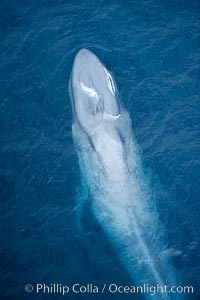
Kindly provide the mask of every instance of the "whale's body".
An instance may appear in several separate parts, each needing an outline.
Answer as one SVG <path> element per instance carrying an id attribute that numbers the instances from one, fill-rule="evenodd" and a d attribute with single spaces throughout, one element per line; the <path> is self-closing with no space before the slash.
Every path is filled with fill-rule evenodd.
<path id="1" fill-rule="evenodd" d="M 137 144 L 132 135 L 131 122 L 128 114 L 119 101 L 117 96 L 116 87 L 110 74 L 95 55 L 86 49 L 81 49 L 77 55 L 74 62 L 70 82 L 71 94 L 74 117 L 73 128 L 73 136 L 78 154 L 81 171 L 85 186 L 89 190 L 92 200 L 92 209 L 97 220 L 104 230 L 123 264 L 136 284 L 163 285 L 177 285 L 176 276 L 174 268 L 166 254 L 167 244 L 163 228 L 158 215 L 148 181 L 145 177 L 141 163 Z M 177 296 L 163 293 L 153 297 L 157 299 L 176 299 Z"/>

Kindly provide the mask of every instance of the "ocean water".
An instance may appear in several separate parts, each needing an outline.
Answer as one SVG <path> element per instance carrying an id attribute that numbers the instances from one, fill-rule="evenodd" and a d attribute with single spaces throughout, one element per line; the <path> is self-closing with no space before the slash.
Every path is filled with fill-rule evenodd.
<path id="1" fill-rule="evenodd" d="M 1 203 L 1 245 L 0 250 L 1 272 L 1 299 L 102 299 L 102 295 L 88 294 L 67 295 L 63 297 L 55 294 L 45 295 L 25 292 L 24 288 L 25 284 L 50 283 L 72 284 L 76 282 L 100 284 L 109 283 L 130 284 L 131 280 L 101 229 L 91 217 L 87 205 L 83 213 L 87 230 L 79 232 L 76 225 L 76 195 L 80 182 L 80 171 L 71 132 L 72 112 L 68 89 L 68 82 L 74 57 L 81 47 L 87 48 L 94 52 L 112 73 L 118 87 L 120 98 L 130 115 L 134 134 L 140 147 L 144 168 L 151 169 L 152 187 L 155 191 L 159 213 L 168 235 L 170 251 L 182 285 L 193 285 L 196 292 L 192 295 L 186 295 L 186 299 L 199 299 L 200 247 L 199 197 L 200 193 L 200 103 L 199 99 L 200 69 L 199 51 L 200 45 L 200 1 L 176 0 L 90 1 L 71 0 L 59 1 L 1 0 L 0 5 L 0 35 L 1 117 L 0 121 L 1 135 Z M 105 299 L 145 299 L 141 296 L 108 294 Z"/>

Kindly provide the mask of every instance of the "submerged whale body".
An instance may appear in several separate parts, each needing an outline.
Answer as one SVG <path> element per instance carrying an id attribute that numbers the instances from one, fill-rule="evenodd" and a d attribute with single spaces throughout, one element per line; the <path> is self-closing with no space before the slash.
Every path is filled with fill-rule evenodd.
<path id="1" fill-rule="evenodd" d="M 128 114 L 118 99 L 116 85 L 111 75 L 96 56 L 88 50 L 82 49 L 77 54 L 74 61 L 70 82 L 70 89 L 73 111 L 73 136 L 79 159 L 80 168 L 84 183 L 84 189 L 89 191 L 92 198 L 92 211 L 108 237 L 121 261 L 136 284 L 165 285 L 177 285 L 175 270 L 166 254 L 167 246 L 166 237 L 155 206 L 155 202 L 147 179 L 144 174 L 137 145 L 132 133 L 131 122 Z M 178 299 L 175 294 L 160 293 L 153 298 L 160 299 Z M 85 196 L 84 192 L 78 198 L 80 209 Z M 146 298 L 151 297 L 147 293 Z"/>

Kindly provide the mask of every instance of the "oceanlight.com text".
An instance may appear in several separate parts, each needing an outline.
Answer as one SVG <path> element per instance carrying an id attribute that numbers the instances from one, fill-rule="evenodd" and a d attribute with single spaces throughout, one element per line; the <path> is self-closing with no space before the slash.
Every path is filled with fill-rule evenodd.
<path id="1" fill-rule="evenodd" d="M 149 294 L 153 296 L 159 294 L 193 294 L 194 290 L 193 286 L 186 286 L 176 285 L 178 286 L 158 285 L 160 284 L 155 285 L 145 284 L 137 286 L 131 285 L 130 286 L 126 285 L 121 285 L 113 283 L 108 283 L 110 284 L 105 283 L 101 285 L 90 283 L 84 285 L 77 283 L 71 285 L 67 284 L 53 283 L 49 284 L 43 283 L 38 283 L 34 285 L 30 284 L 25 285 L 25 290 L 27 293 L 46 294 L 46 295 L 51 294 L 57 294 L 64 295 L 72 293 L 75 294 L 101 294 L 105 293 L 116 294 Z"/>

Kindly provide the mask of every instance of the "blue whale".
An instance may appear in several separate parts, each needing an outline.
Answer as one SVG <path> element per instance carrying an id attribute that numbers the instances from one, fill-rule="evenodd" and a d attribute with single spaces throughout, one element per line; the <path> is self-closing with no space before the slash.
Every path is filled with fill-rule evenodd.
<path id="1" fill-rule="evenodd" d="M 82 177 L 85 187 L 92 199 L 91 203 L 93 213 L 109 239 L 119 258 L 136 284 L 140 285 L 144 284 L 166 286 L 177 286 L 177 274 L 168 254 L 168 246 L 165 231 L 159 217 L 149 182 L 144 173 L 136 141 L 132 133 L 132 124 L 129 116 L 119 99 L 116 85 L 109 71 L 91 51 L 82 48 L 76 56 L 73 65 L 70 81 L 70 92 L 73 111 L 73 122 L 72 129 L 74 142 L 77 150 Z M 154 295 L 153 299 L 177 299 L 179 295 L 166 293 L 160 288 L 160 293 Z M 79 196 L 80 208 L 86 193 Z M 145 294 L 145 298 L 152 299 L 151 294 Z"/>

